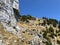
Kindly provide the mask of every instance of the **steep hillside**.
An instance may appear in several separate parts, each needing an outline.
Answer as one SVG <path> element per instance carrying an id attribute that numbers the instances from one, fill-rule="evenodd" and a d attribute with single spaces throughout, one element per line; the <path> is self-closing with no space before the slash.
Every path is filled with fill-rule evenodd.
<path id="1" fill-rule="evenodd" d="M 36 18 L 34 19 L 30 18 L 29 20 L 28 16 L 26 16 L 28 17 L 24 16 L 24 19 L 22 15 L 21 20 L 20 18 L 17 24 L 20 26 L 21 31 L 20 32 L 23 38 L 25 39 L 24 42 L 27 42 L 32 45 L 60 45 L 60 32 L 59 21 L 58 21 L 55 19 L 49 19 L 44 17 L 41 19 Z M 24 20 L 26 21 L 23 21 Z M 33 42 L 33 43 L 32 44 L 32 42 Z"/>
<path id="2" fill-rule="evenodd" d="M 19 13 L 19 1 L 17 0 L 0 0 L 0 45 L 60 45 L 60 21 L 58 21 L 55 19 L 49 19 L 44 17 L 39 19 L 40 18 L 35 18 L 35 17 L 28 15 L 27 16 L 25 15 L 21 16 Z"/>

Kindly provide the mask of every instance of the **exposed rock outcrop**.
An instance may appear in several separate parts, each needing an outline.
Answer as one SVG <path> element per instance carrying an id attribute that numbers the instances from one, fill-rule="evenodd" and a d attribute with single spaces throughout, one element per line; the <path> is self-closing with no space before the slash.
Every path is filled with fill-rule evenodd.
<path id="1" fill-rule="evenodd" d="M 0 21 L 2 25 L 6 28 L 6 30 L 15 34 L 19 32 L 17 31 L 21 29 L 19 29 L 19 26 L 17 26 L 16 22 L 17 23 L 15 16 L 16 14 L 14 10 L 14 9 L 17 10 L 18 10 L 17 14 L 18 12 L 19 14 L 19 1 L 17 0 L 0 0 Z"/>
<path id="2" fill-rule="evenodd" d="M 60 29 L 58 25 L 58 21 L 54 19 L 50 19 L 44 18 L 41 19 L 33 17 L 29 15 L 25 16 L 20 16 L 19 13 L 19 1 L 17 0 L 0 0 L 0 45 L 60 45 Z M 17 21 L 18 18 L 16 18 L 17 14 L 19 18 L 18 22 Z"/>

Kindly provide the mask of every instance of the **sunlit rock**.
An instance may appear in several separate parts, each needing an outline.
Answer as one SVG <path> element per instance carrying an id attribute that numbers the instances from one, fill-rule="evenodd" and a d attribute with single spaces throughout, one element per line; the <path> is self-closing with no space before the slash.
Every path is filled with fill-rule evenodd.
<path id="1" fill-rule="evenodd" d="M 17 21 L 15 17 L 16 14 L 14 10 L 14 9 L 17 10 L 18 10 L 17 14 L 18 12 L 19 14 L 19 1 L 17 0 L 0 0 L 0 21 L 1 23 L 4 27 L 4 29 L 5 27 L 8 32 L 11 32 L 17 35 L 18 34 L 19 36 L 20 28 L 21 27 L 17 26 L 17 23 L 16 25 Z M 14 27 L 15 27 L 15 28 L 14 29 Z"/>

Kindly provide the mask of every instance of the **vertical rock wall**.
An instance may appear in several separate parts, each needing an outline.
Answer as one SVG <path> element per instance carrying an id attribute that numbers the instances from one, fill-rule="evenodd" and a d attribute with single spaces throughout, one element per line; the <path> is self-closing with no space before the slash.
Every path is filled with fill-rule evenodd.
<path id="1" fill-rule="evenodd" d="M 14 12 L 13 8 L 19 11 L 19 3 L 18 2 L 20 1 L 16 0 L 0 0 L 0 21 L 2 24 L 7 30 L 8 31 L 12 31 L 10 32 L 16 33 L 16 31 L 15 30 L 17 30 L 16 27 L 19 27 L 16 25 L 17 22 L 14 14 L 16 13 Z M 14 28 L 12 27 L 15 27 L 15 28 L 14 30 Z"/>

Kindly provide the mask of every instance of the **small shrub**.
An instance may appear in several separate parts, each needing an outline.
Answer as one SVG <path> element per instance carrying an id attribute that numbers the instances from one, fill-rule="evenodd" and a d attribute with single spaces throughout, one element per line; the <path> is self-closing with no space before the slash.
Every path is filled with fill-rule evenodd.
<path id="1" fill-rule="evenodd" d="M 60 44 L 60 41 L 58 40 L 57 39 L 57 44 Z"/>
<path id="2" fill-rule="evenodd" d="M 51 26 L 49 29 L 49 33 L 53 32 L 54 34 L 54 30 Z"/>
<path id="3" fill-rule="evenodd" d="M 25 31 L 21 32 L 24 33 L 25 33 Z"/>
<path id="4" fill-rule="evenodd" d="M 47 34 L 46 30 L 45 32 L 44 30 L 43 37 L 46 38 Z"/>
<path id="5" fill-rule="evenodd" d="M 21 42 L 24 42 L 24 40 L 21 40 Z"/>
<path id="6" fill-rule="evenodd" d="M 49 41 L 45 43 L 47 44 L 45 45 L 51 45 L 53 44 Z"/>

